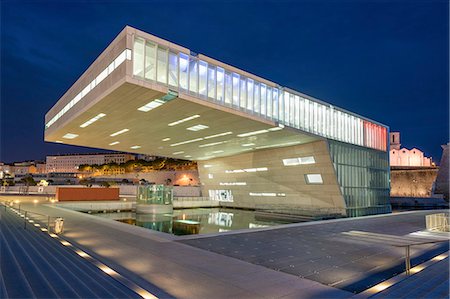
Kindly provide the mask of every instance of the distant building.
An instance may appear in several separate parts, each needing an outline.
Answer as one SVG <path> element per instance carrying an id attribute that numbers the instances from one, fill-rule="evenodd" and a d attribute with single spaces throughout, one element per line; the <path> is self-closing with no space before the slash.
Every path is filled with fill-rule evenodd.
<path id="1" fill-rule="evenodd" d="M 100 165 L 110 163 L 118 163 L 116 164 L 124 163 L 130 160 L 134 160 L 136 155 L 125 153 L 107 153 L 105 154 L 75 154 L 65 155 L 47 156 L 46 161 L 46 169 L 48 173 L 77 173 L 79 166 L 84 164 L 91 165 Z"/>
<path id="2" fill-rule="evenodd" d="M 433 166 L 431 157 L 425 157 L 423 152 L 416 148 L 413 148 L 410 150 L 406 148 L 401 148 L 400 137 L 400 132 L 390 132 L 390 166 L 420 167 L 428 167 Z"/>
<path id="3" fill-rule="evenodd" d="M 26 161 L 22 162 L 16 162 L 9 164 L 0 163 L 0 179 L 7 178 L 13 178 L 17 181 L 22 178 L 30 175 L 34 177 L 38 177 L 46 174 L 46 166 L 44 162 L 38 161 Z"/>

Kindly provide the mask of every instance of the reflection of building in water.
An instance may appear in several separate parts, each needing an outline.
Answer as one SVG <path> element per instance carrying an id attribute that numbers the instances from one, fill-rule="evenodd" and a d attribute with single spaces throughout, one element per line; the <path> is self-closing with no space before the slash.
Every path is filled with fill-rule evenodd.
<path id="1" fill-rule="evenodd" d="M 425 157 L 423 152 L 416 148 L 413 148 L 410 150 L 406 148 L 401 148 L 400 137 L 400 132 L 390 132 L 390 166 L 404 166 L 427 167 L 432 166 L 432 157 Z"/>
<path id="2" fill-rule="evenodd" d="M 233 213 L 217 212 L 213 213 L 210 213 L 208 219 L 208 224 L 212 224 L 222 226 L 231 227 L 232 225 L 233 217 Z"/>

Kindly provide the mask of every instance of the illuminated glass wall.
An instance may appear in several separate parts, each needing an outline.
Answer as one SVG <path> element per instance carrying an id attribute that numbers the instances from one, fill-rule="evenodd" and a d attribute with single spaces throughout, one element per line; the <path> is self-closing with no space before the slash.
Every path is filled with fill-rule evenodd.
<path id="1" fill-rule="evenodd" d="M 347 215 L 351 217 L 392 212 L 389 200 L 389 182 L 390 172 L 388 157 L 388 153 L 375 150 L 330 140 L 330 152 L 341 188 L 347 207 Z"/>
<path id="2" fill-rule="evenodd" d="M 328 104 L 308 98 L 296 92 L 279 86 L 274 83 L 269 85 L 202 60 L 196 57 L 161 46 L 154 42 L 135 36 L 133 51 L 133 75 L 139 78 L 158 82 L 178 92 L 187 94 L 257 116 L 275 121 L 282 124 L 328 138 L 344 142 L 386 151 L 387 147 L 386 128 Z"/>

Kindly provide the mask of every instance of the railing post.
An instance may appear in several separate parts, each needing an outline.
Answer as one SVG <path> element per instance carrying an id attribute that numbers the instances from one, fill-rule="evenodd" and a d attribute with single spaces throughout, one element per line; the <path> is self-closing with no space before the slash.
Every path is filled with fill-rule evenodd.
<path id="1" fill-rule="evenodd" d="M 24 229 L 26 229 L 27 221 L 26 217 L 27 219 L 27 211 L 25 211 L 24 220 Z"/>
<path id="2" fill-rule="evenodd" d="M 19 205 L 18 210 L 20 214 L 21 208 L 21 204 L 19 202 Z"/>
<path id="3" fill-rule="evenodd" d="M 406 271 L 406 275 L 409 275 L 410 273 L 411 264 L 410 263 L 410 247 L 408 244 L 405 248 L 406 250 L 405 265 Z"/>
<path id="4" fill-rule="evenodd" d="M 50 232 L 50 216 L 46 217 L 48 218 L 47 221 L 47 230 L 49 234 Z"/>

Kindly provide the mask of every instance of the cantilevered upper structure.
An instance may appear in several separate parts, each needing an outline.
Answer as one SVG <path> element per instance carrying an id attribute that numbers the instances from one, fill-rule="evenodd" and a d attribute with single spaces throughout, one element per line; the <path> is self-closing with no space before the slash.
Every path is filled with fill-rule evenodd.
<path id="1" fill-rule="evenodd" d="M 45 141 L 129 152 L 151 154 L 198 161 L 203 195 L 222 202 L 229 206 L 262 209 L 293 209 L 323 213 L 335 212 L 343 215 L 354 216 L 390 212 L 389 195 L 388 128 L 381 124 L 267 80 L 149 34 L 127 26 L 74 84 L 50 110 L 45 117 Z"/>

